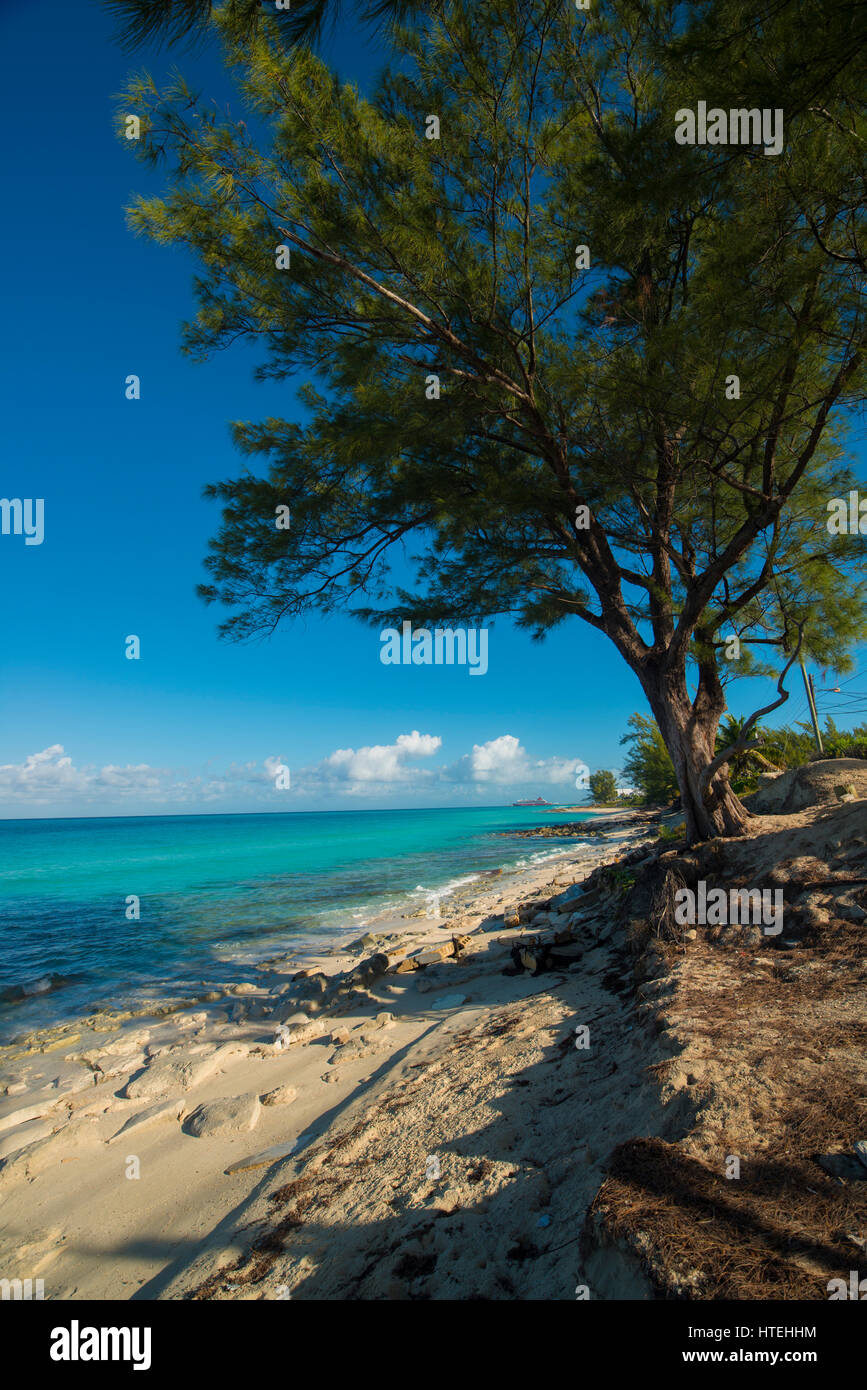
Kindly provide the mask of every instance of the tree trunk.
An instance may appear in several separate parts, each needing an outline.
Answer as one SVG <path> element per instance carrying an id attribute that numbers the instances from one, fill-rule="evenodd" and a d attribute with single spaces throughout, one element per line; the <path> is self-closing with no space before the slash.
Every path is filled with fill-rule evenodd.
<path id="1" fill-rule="evenodd" d="M 702 796 L 701 783 L 702 775 L 714 757 L 716 733 L 723 708 L 705 699 L 700 709 L 690 701 L 684 680 L 646 678 L 643 683 L 655 718 L 674 765 L 685 819 L 685 830 L 688 843 L 692 844 L 718 836 L 739 837 L 747 832 L 750 816 L 730 787 L 726 766 L 719 769 Z"/>

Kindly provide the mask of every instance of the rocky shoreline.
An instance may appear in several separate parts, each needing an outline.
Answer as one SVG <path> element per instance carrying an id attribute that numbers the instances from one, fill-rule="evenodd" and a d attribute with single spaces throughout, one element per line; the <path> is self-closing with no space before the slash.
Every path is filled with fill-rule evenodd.
<path id="1" fill-rule="evenodd" d="M 460 888 L 437 921 L 395 920 L 304 963 L 275 959 L 219 1000 L 108 1028 L 100 1017 L 1 1059 L 15 1079 L 0 1102 L 0 1253 L 10 1277 L 43 1277 L 47 1297 L 260 1299 L 817 1298 L 858 1254 L 867 1218 L 867 1172 L 856 1145 L 864 1138 L 867 779 L 857 768 L 839 795 L 840 766 L 825 774 L 814 766 L 786 793 L 813 803 L 794 814 L 762 814 L 745 840 L 715 840 L 691 850 L 660 840 L 654 824 L 601 825 L 597 843 L 574 846 L 540 864 Z M 670 910 L 674 888 L 698 882 L 775 885 L 785 897 L 785 929 L 767 937 L 758 926 L 679 926 Z"/>
<path id="2" fill-rule="evenodd" d="M 546 826 L 497 832 L 502 838 L 564 838 L 606 836 L 613 830 L 654 826 L 673 820 L 682 819 L 678 814 L 659 809 L 644 811 L 638 810 L 620 813 L 598 812 L 599 820 L 594 823 L 578 822 L 567 822 Z"/>
<path id="3" fill-rule="evenodd" d="M 160 1278 L 160 1259 L 131 1260 L 123 1252 L 130 1240 L 148 1238 L 161 1247 L 161 1207 L 180 1181 L 191 1231 L 223 1220 L 244 1174 L 279 1162 L 300 1145 L 303 1135 L 329 1124 L 336 1094 L 340 1110 L 351 1096 L 363 1106 L 372 1063 L 436 1023 L 460 1019 L 470 998 L 464 986 L 479 947 L 504 953 L 502 913 L 512 900 L 551 894 L 590 872 L 612 849 L 580 846 L 527 868 L 482 877 L 441 903 L 441 919 L 386 919 L 361 938 L 299 960 L 291 953 L 260 963 L 252 979 L 131 1010 L 106 1011 L 27 1034 L 0 1052 L 4 1092 L 0 1099 L 0 1248 L 6 1267 L 28 1257 L 34 1276 L 53 1269 L 53 1297 L 124 1297 Z M 155 1206 L 146 1200 L 145 1175 L 150 1168 L 173 1177 Z M 96 1244 L 117 1252 L 97 1264 L 77 1252 Z M 141 1178 L 125 1178 L 121 1149 L 141 1164 Z M 199 1180 L 188 1183 L 187 1167 L 196 1168 Z M 457 977 L 462 994 L 448 993 Z"/>

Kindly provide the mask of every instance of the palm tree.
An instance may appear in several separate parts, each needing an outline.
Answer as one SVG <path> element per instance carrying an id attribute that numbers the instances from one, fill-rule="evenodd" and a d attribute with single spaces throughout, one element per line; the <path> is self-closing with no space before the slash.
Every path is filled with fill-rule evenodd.
<path id="1" fill-rule="evenodd" d="M 733 755 L 730 761 L 730 781 L 737 794 L 754 789 L 759 772 L 778 772 L 780 769 L 760 752 L 751 747 Z M 730 715 L 720 723 L 716 741 L 716 753 L 735 745 L 743 732 L 747 718 Z M 750 739 L 761 743 L 764 738 L 764 731 L 756 721 L 750 732 Z"/>
<path id="2" fill-rule="evenodd" d="M 105 6 L 118 20 L 117 38 L 124 48 L 130 49 L 147 42 L 174 43 L 187 39 L 194 40 L 204 34 L 217 7 L 216 0 L 102 0 Z M 281 31 L 288 44 L 313 44 L 335 25 L 340 16 L 342 0 L 292 0 L 290 8 L 284 11 L 263 0 L 227 0 L 223 10 L 239 37 L 252 36 L 265 15 L 274 15 L 281 21 Z M 377 24 L 402 22 L 422 8 L 421 0 L 368 0 L 359 10 L 363 21 Z"/>

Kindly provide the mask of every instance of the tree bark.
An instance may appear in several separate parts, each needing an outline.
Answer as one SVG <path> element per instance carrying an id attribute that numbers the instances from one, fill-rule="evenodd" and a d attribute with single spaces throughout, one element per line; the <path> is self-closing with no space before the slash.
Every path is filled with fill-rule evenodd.
<path id="1" fill-rule="evenodd" d="M 702 774 L 713 759 L 718 725 L 724 708 L 721 698 L 690 701 L 682 673 L 675 676 L 644 672 L 641 679 L 652 711 L 674 765 L 684 814 L 687 842 L 693 844 L 718 836 L 739 837 L 747 833 L 751 817 L 731 788 L 726 764 L 717 771 L 703 795 L 701 787 Z"/>

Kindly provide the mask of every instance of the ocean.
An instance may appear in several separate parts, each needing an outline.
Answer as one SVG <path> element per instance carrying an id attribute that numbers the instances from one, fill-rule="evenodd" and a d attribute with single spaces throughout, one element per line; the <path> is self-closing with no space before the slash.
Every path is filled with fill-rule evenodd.
<path id="1" fill-rule="evenodd" d="M 120 1007 L 238 979 L 243 966 L 282 952 L 320 948 L 352 932 L 361 935 L 372 918 L 435 907 L 437 895 L 471 883 L 485 871 L 521 867 L 559 852 L 573 841 L 502 838 L 499 832 L 591 818 L 575 812 L 556 814 L 524 808 L 493 807 L 307 813 L 0 820 L 0 1043 L 29 1029 L 59 1022 L 105 1007 Z"/>

